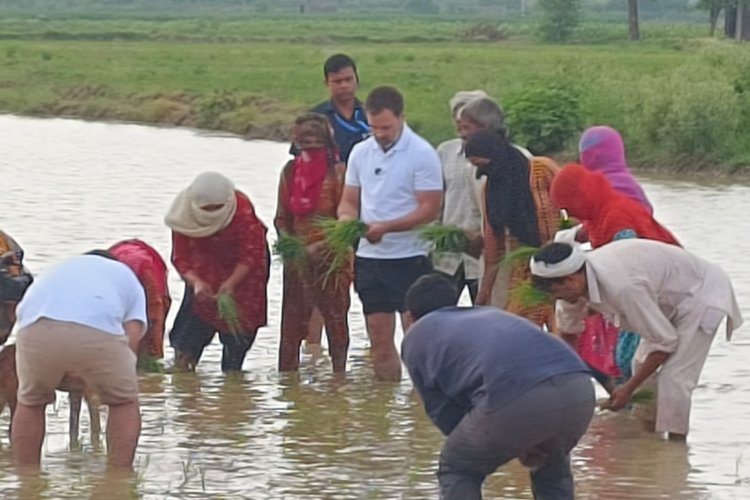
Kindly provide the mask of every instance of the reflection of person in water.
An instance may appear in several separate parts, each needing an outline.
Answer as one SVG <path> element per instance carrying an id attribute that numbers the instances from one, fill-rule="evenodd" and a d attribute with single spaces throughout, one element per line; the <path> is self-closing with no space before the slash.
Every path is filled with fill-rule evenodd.
<path id="1" fill-rule="evenodd" d="M 255 406 L 254 400 L 259 397 L 259 392 L 251 388 L 246 380 L 239 376 L 229 376 L 223 379 L 198 377 L 193 375 L 181 375 L 173 377 L 174 395 L 177 400 L 178 411 L 173 419 L 174 423 L 183 427 L 185 432 L 177 431 L 178 435 L 188 435 L 189 446 L 193 446 L 195 441 L 203 442 L 209 439 L 227 440 L 233 443 L 245 443 L 249 438 L 249 430 L 254 420 L 252 413 Z"/>
<path id="2" fill-rule="evenodd" d="M 594 419 L 576 452 L 577 461 L 585 465 L 586 474 L 577 474 L 576 489 L 581 498 L 621 499 L 632 498 L 665 498 L 685 500 L 696 500 L 709 497 L 699 482 L 688 480 L 691 469 L 688 457 L 688 449 L 683 446 L 667 446 L 644 435 L 636 422 L 613 414 L 606 414 Z M 617 481 L 607 480 L 618 477 Z"/>
<path id="3" fill-rule="evenodd" d="M 305 476 L 298 481 L 285 483 L 285 490 L 292 498 L 315 492 L 318 498 L 368 497 L 367 491 L 378 491 L 383 498 L 392 498 L 402 495 L 410 483 L 404 473 L 405 457 L 414 457 L 414 431 L 421 433 L 424 427 L 412 423 L 409 408 L 403 404 L 402 387 L 388 385 L 371 386 L 367 380 L 364 386 L 356 382 L 342 386 L 332 385 L 326 387 L 306 385 L 293 382 L 283 387 L 280 399 L 290 407 L 284 417 L 287 424 L 281 429 L 283 457 L 296 470 L 306 470 Z M 434 458 L 434 447 L 428 446 L 419 462 L 429 466 Z M 400 465 L 394 467 L 394 460 Z"/>

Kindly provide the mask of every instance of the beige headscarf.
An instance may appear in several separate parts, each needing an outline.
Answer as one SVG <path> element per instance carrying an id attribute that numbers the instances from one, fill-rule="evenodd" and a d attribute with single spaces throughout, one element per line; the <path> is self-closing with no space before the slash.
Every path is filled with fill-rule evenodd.
<path id="1" fill-rule="evenodd" d="M 166 225 L 176 232 L 189 237 L 205 237 L 213 235 L 228 226 L 232 220 L 236 211 L 236 202 L 234 185 L 231 180 L 216 172 L 204 172 L 197 176 L 188 188 L 178 194 L 165 218 Z M 211 211 L 203 208 L 210 205 L 223 205 L 220 209 Z"/>
<path id="2" fill-rule="evenodd" d="M 482 98 L 488 98 L 488 95 L 482 90 L 475 90 L 471 91 L 458 91 L 449 101 L 450 110 L 454 118 L 457 118 L 460 114 L 461 109 L 469 102 L 475 99 Z"/>

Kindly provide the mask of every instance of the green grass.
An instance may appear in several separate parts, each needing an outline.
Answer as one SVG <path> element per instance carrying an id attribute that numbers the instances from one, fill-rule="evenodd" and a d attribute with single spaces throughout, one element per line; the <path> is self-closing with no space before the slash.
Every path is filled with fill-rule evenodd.
<path id="1" fill-rule="evenodd" d="M 404 92 L 408 123 L 434 144 L 455 135 L 446 105 L 456 90 L 482 88 L 502 102 L 526 87 L 564 80 L 581 88 L 584 124 L 607 123 L 620 128 L 632 144 L 628 151 L 637 163 L 646 164 L 662 160 L 662 149 L 641 136 L 638 105 L 654 79 L 667 79 L 686 66 L 698 64 L 707 69 L 713 67 L 704 52 L 719 50 L 734 53 L 732 43 L 700 37 L 706 28 L 699 25 L 643 25 L 644 42 L 635 45 L 624 42 L 625 27 L 618 24 L 583 23 L 570 45 L 549 45 L 536 42 L 532 24 L 510 24 L 503 28 L 511 36 L 507 41 L 487 43 L 466 40 L 462 34 L 472 22 L 403 18 L 394 19 L 282 18 L 138 20 L 134 19 L 54 19 L 43 21 L 28 19 L 0 19 L 0 110 L 33 115 L 69 115 L 95 119 L 115 119 L 183 125 L 225 130 L 255 137 L 285 140 L 294 115 L 326 98 L 321 68 L 324 58 L 338 51 L 353 55 L 360 68 L 362 98 L 374 85 L 393 84 Z M 734 165 L 750 156 L 750 138 L 738 137 L 732 147 L 712 156 L 716 162 Z"/>

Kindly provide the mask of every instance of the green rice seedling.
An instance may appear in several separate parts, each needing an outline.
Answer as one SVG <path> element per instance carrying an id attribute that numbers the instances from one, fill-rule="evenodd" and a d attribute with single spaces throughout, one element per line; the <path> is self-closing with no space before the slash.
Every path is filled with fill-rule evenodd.
<path id="1" fill-rule="evenodd" d="M 642 389 L 634 393 L 631 397 L 631 402 L 635 404 L 649 404 L 654 402 L 656 398 L 656 394 L 654 390 L 645 388 L 647 389 Z"/>
<path id="2" fill-rule="evenodd" d="M 154 357 L 146 355 L 140 355 L 137 360 L 137 370 L 146 373 L 165 373 L 165 369 L 160 360 Z"/>
<path id="3" fill-rule="evenodd" d="M 239 334 L 240 328 L 241 327 L 237 308 L 236 302 L 232 296 L 225 293 L 217 295 L 216 299 L 219 317 L 227 326 L 230 332 L 235 335 Z"/>
<path id="4" fill-rule="evenodd" d="M 538 248 L 529 246 L 522 246 L 518 248 L 505 254 L 503 259 L 500 264 L 501 266 L 509 268 L 517 262 L 522 260 L 527 264 L 530 260 L 539 250 Z"/>
<path id="5" fill-rule="evenodd" d="M 306 256 L 305 245 L 302 239 L 298 236 L 285 233 L 282 233 L 274 244 L 273 247 L 273 253 L 279 256 L 284 264 L 300 264 L 305 261 Z"/>
<path id="6" fill-rule="evenodd" d="M 545 293 L 533 287 L 532 283 L 529 281 L 524 281 L 509 292 L 511 299 L 517 302 L 525 309 L 533 308 L 543 304 L 548 304 L 550 301 L 550 297 Z"/>
<path id="7" fill-rule="evenodd" d="M 455 226 L 438 224 L 430 224 L 422 228 L 420 232 L 420 239 L 427 242 L 432 246 L 433 254 L 440 255 L 447 253 L 460 253 L 466 251 L 468 244 L 468 240 L 464 231 L 460 228 Z"/>
<path id="8" fill-rule="evenodd" d="M 327 253 L 326 257 L 330 259 L 330 265 L 324 277 L 322 285 L 325 289 L 329 279 L 336 276 L 343 266 L 355 243 L 366 234 L 368 227 L 365 223 L 359 220 L 351 220 L 341 221 L 329 218 L 321 218 L 316 223 L 323 233 L 326 241 Z"/>

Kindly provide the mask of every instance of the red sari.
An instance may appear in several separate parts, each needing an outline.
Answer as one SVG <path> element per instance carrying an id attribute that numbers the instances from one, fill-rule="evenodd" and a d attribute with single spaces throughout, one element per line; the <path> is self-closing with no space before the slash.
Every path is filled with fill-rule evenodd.
<path id="1" fill-rule="evenodd" d="M 293 371 L 298 369 L 300 344 L 307 333 L 308 324 L 316 307 L 324 318 L 333 368 L 337 372 L 345 370 L 349 339 L 347 314 L 350 304 L 349 287 L 353 278 L 351 261 L 337 275 L 326 281 L 325 276 L 330 263 L 324 258 L 313 260 L 308 258 L 303 264 L 284 265 L 281 337 L 279 359 L 279 371 Z M 336 217 L 336 211 L 343 191 L 345 167 L 340 163 L 331 168 L 327 168 L 313 195 L 315 202 L 311 210 L 300 214 L 294 205 L 294 161 L 290 161 L 282 171 L 279 187 L 277 211 L 275 225 L 278 231 L 301 237 L 306 245 L 322 241 L 324 237 L 321 231 L 314 224 L 318 217 Z"/>
<path id="2" fill-rule="evenodd" d="M 620 231 L 631 230 L 637 238 L 649 239 L 679 246 L 679 243 L 672 233 L 658 223 L 642 204 L 615 190 L 603 174 L 589 171 L 581 165 L 571 164 L 564 167 L 554 180 L 550 192 L 553 202 L 558 208 L 567 210 L 568 214 L 582 222 L 588 234 L 589 240 L 594 248 L 602 246 L 614 240 Z"/>
<path id="3" fill-rule="evenodd" d="M 141 240 L 133 239 L 116 243 L 109 250 L 118 260 L 124 263 L 134 271 L 145 290 L 147 299 L 148 329 L 139 344 L 139 354 L 161 359 L 163 355 L 163 349 L 166 318 L 171 304 L 167 281 L 167 267 L 160 255 L 156 250 Z"/>
<path id="4" fill-rule="evenodd" d="M 233 295 L 236 303 L 242 332 L 254 332 L 267 323 L 267 284 L 269 272 L 268 249 L 266 239 L 267 228 L 256 216 L 252 203 L 243 193 L 235 191 L 237 205 L 236 212 L 228 226 L 211 236 L 199 238 L 185 236 L 172 231 L 173 243 L 172 263 L 181 275 L 192 271 L 215 290 L 231 275 L 238 264 L 247 264 L 250 270 L 243 280 L 236 288 Z M 193 313 L 199 318 L 211 324 L 218 332 L 230 332 L 229 326 L 219 319 L 217 304 L 211 301 L 206 302 L 194 301 L 192 305 Z"/>

